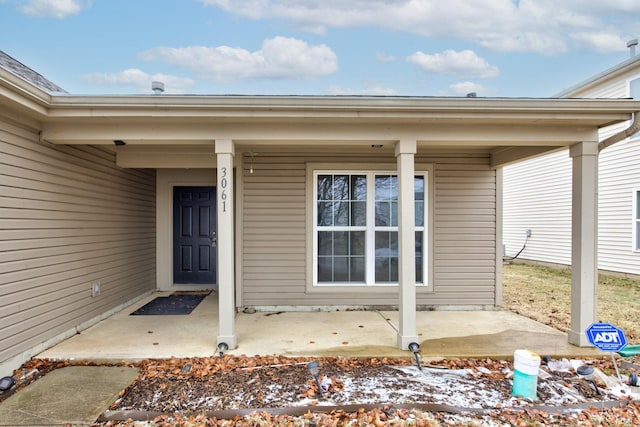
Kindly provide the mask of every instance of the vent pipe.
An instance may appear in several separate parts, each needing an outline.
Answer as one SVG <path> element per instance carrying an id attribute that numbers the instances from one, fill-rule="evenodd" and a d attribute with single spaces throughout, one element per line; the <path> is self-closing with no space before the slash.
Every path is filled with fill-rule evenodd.
<path id="1" fill-rule="evenodd" d="M 634 39 L 627 42 L 627 46 L 630 50 L 630 57 L 635 57 L 636 55 L 636 47 L 638 44 L 638 39 Z"/>
<path id="2" fill-rule="evenodd" d="M 156 81 L 152 81 L 152 89 L 155 95 L 161 95 L 164 91 L 164 83 L 162 82 Z"/>

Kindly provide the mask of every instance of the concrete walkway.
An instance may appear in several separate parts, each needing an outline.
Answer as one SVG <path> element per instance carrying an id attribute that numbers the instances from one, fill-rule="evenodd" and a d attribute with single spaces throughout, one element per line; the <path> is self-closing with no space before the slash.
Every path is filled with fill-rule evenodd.
<path id="1" fill-rule="evenodd" d="M 139 370 L 132 368 L 124 367 L 70 366 L 53 371 L 16 393 L 0 403 L 0 426 L 42 426 L 55 425 L 60 426 L 66 423 L 74 425 L 90 425 L 118 398 L 120 391 L 129 386 L 136 378 Z"/>
<path id="2" fill-rule="evenodd" d="M 331 312 L 272 312 L 238 313 L 236 320 L 239 347 L 226 353 L 238 355 L 272 355 L 386 357 L 411 357 L 410 352 L 397 350 L 396 343 L 398 313 L 383 311 L 335 311 Z M 218 315 L 216 293 L 209 295 L 190 315 L 130 316 L 132 312 L 160 294 L 153 295 L 42 353 L 38 357 L 56 360 L 125 361 L 132 361 L 150 358 L 187 357 L 205 357 L 217 354 L 216 342 Z M 575 358 L 607 355 L 596 349 L 575 347 L 568 343 L 566 334 L 531 320 L 506 311 L 430 311 L 417 313 L 417 321 L 420 349 L 423 360 L 465 357 L 475 358 L 482 357 L 509 358 L 517 348 L 529 349 L 541 355 Z M 61 425 L 66 422 L 76 425 L 90 425 L 117 398 L 118 393 L 133 382 L 137 374 L 135 368 L 74 366 L 53 371 L 0 403 L 0 425 Z"/>

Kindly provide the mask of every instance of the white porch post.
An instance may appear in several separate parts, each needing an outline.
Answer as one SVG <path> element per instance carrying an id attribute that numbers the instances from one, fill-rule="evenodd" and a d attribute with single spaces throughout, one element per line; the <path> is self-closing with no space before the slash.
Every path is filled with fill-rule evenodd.
<path id="1" fill-rule="evenodd" d="M 217 339 L 218 344 L 225 342 L 231 350 L 237 346 L 237 341 L 235 328 L 234 273 L 235 266 L 234 257 L 234 205 L 233 170 L 234 144 L 232 140 L 215 140 L 215 149 L 217 161 L 217 185 L 216 189 L 217 199 L 217 278 L 219 301 L 219 333 Z"/>
<path id="2" fill-rule="evenodd" d="M 398 180 L 398 227 L 399 271 L 399 324 L 397 344 L 400 349 L 408 349 L 408 345 L 412 342 L 418 342 L 416 327 L 415 243 L 415 233 L 414 180 L 415 171 L 414 158 L 417 149 L 415 140 L 401 140 L 396 145 L 395 154 L 397 158 Z"/>
<path id="3" fill-rule="evenodd" d="M 583 142 L 570 147 L 570 154 L 573 163 L 572 172 L 572 276 L 571 301 L 571 327 L 567 337 L 570 343 L 580 346 L 589 346 L 585 331 L 597 319 L 597 286 L 598 282 L 597 265 L 597 236 L 598 146 L 598 142 Z"/>

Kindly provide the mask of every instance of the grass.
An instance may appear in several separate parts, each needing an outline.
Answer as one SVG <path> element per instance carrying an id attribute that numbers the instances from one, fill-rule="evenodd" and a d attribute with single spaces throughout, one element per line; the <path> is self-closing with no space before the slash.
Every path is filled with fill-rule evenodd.
<path id="1" fill-rule="evenodd" d="M 570 327 L 571 274 L 569 270 L 519 264 L 504 265 L 503 274 L 503 308 L 525 316 L 563 331 L 567 331 Z M 624 331 L 630 344 L 640 344 L 640 281 L 600 275 L 599 279 L 598 292 L 598 321 L 611 323 Z"/>

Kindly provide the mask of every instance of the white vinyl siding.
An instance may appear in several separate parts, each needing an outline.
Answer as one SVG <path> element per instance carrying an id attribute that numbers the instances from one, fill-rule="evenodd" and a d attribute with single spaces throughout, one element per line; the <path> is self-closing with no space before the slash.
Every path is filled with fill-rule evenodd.
<path id="1" fill-rule="evenodd" d="M 532 235 L 519 258 L 565 265 L 571 265 L 571 177 L 572 161 L 566 150 L 504 167 L 503 174 L 504 195 L 503 200 L 503 241 L 506 255 L 511 256 L 519 251 L 525 239 L 525 229 L 531 229 Z M 619 142 L 600 152 L 598 166 L 598 269 L 638 275 L 640 271 L 640 255 L 634 235 L 637 231 L 632 212 L 634 208 L 634 191 L 640 188 L 640 139 L 637 133 L 627 140 Z M 615 79 L 585 90 L 575 90 L 570 97 L 625 98 L 636 94 L 635 86 L 640 83 L 638 69 L 640 63 L 636 63 L 635 67 Z M 601 129 L 598 136 L 601 140 L 627 127 L 628 123 Z"/>
<path id="2" fill-rule="evenodd" d="M 250 174 L 251 157 L 245 154 L 241 205 L 243 226 L 242 251 L 242 306 L 395 306 L 398 301 L 397 287 L 368 287 L 362 290 L 346 290 L 323 287 L 316 293 L 312 284 L 312 244 L 313 226 L 307 227 L 307 215 L 311 216 L 313 197 L 313 181 L 307 182 L 307 162 L 331 164 L 333 168 L 344 170 L 343 164 L 381 165 L 378 169 L 396 161 L 394 156 L 357 154 L 349 155 L 328 154 L 322 151 L 303 153 L 269 153 L 265 147 L 254 159 L 253 167 L 254 173 Z M 433 235 L 430 240 L 431 249 L 424 251 L 430 254 L 430 287 L 418 287 L 417 302 L 419 306 L 494 306 L 496 301 L 496 172 L 490 168 L 488 155 L 450 153 L 418 154 L 415 159 L 416 167 L 421 163 L 433 165 L 432 196 L 432 213 Z"/>
<path id="3" fill-rule="evenodd" d="M 115 154 L 106 149 L 90 146 L 55 146 L 38 140 L 37 135 L 3 122 L 0 138 L 0 365 L 9 360 L 33 356 L 31 349 L 155 288 L 155 175 L 153 170 L 123 170 L 115 167 Z M 91 284 L 96 281 L 101 282 L 100 296 L 91 297 Z"/>
<path id="4" fill-rule="evenodd" d="M 505 167 L 503 171 L 503 241 L 506 257 L 513 257 L 522 249 L 526 238 L 526 230 L 531 230 L 531 236 L 519 258 L 567 265 L 571 263 L 571 207 L 572 165 L 568 150 L 558 152 Z"/>
<path id="5" fill-rule="evenodd" d="M 633 249 L 636 251 L 640 251 L 640 190 L 635 190 L 633 193 L 633 211 L 632 215 L 633 219 Z"/>

